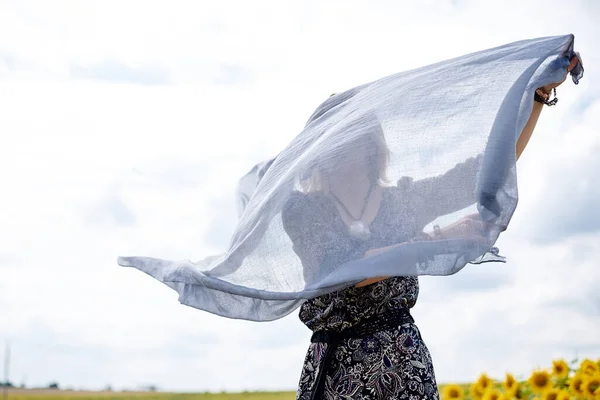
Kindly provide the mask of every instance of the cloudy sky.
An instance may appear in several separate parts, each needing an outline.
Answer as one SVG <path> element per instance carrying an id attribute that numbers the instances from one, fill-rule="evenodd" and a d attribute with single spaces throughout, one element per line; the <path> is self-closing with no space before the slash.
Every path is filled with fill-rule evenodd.
<path id="1" fill-rule="evenodd" d="M 452 277 L 422 279 L 421 297 L 413 313 L 432 352 L 439 382 L 473 380 L 482 370 L 500 378 L 506 369 L 521 375 L 558 357 L 600 356 L 600 190 L 596 182 L 600 167 L 599 4 L 594 0 L 552 1 L 399 0 L 289 1 L 46 1 L 0 0 L 0 175 L 3 189 L 0 198 L 0 342 L 9 341 L 13 356 L 11 378 L 16 384 L 43 385 L 55 380 L 72 388 L 133 388 L 151 383 L 170 390 L 295 389 L 310 334 L 294 314 L 275 322 L 263 324 L 224 319 L 180 305 L 175 292 L 137 271 L 116 266 L 116 256 L 135 254 L 172 259 L 198 259 L 224 250 L 235 222 L 234 190 L 237 179 L 254 163 L 277 153 L 300 129 L 315 107 L 328 95 L 389 74 L 520 39 L 573 33 L 586 64 L 586 76 L 578 87 L 568 81 L 559 91 L 559 106 L 545 110 L 537 130 L 519 165 L 520 203 L 511 226 L 497 244 L 510 259 L 506 265 L 471 266 Z"/>

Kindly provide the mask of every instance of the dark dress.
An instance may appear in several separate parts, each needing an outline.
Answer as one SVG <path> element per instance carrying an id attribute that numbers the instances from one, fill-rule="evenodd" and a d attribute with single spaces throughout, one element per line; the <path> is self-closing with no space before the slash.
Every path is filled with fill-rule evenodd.
<path id="1" fill-rule="evenodd" d="M 452 205 L 437 201 L 427 203 L 437 204 L 436 209 L 426 209 L 424 199 L 440 196 L 447 196 L 458 180 L 468 179 L 474 182 L 475 166 L 479 159 L 471 159 L 454 168 L 442 176 L 414 182 L 407 178 L 401 179 L 396 187 L 384 188 L 379 214 L 369 227 L 373 236 L 367 241 L 361 241 L 350 236 L 333 203 L 321 193 L 295 193 L 284 209 L 283 220 L 286 231 L 294 243 L 294 248 L 303 262 L 307 280 L 317 273 L 322 262 L 343 263 L 363 256 L 366 250 L 400 243 L 423 235 L 423 228 L 437 217 L 463 208 L 473 203 L 473 190 L 468 190 L 463 194 L 452 193 Z M 406 323 L 391 329 L 380 331 L 366 337 L 343 339 L 334 351 L 332 362 L 327 366 L 322 399 L 439 399 L 431 356 L 415 323 Z M 393 277 L 361 288 L 352 287 L 306 301 L 301 307 L 299 317 L 304 324 L 314 332 L 325 331 L 343 331 L 366 320 L 393 310 L 413 308 L 417 300 L 419 288 L 417 277 Z M 328 343 L 310 343 L 302 370 L 296 399 L 310 400 Z"/>

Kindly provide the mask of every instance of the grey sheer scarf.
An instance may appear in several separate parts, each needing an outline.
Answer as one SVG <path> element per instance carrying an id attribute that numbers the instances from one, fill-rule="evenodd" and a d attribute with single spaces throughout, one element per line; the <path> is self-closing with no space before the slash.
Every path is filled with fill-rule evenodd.
<path id="1" fill-rule="evenodd" d="M 180 303 L 223 316 L 258 321 L 274 320 L 289 314 L 307 299 L 353 285 L 366 278 L 388 276 L 448 275 L 458 272 L 469 263 L 504 261 L 493 244 L 507 227 L 518 203 L 515 144 L 531 113 L 535 88 L 564 79 L 570 59 L 575 55 L 573 34 L 521 41 L 389 76 L 332 96 L 317 108 L 300 134 L 273 159 L 257 165 L 238 183 L 238 223 L 227 252 L 198 262 L 166 260 L 146 257 L 119 257 L 119 265 L 137 268 L 178 291 Z M 570 73 L 575 83 L 583 76 L 581 63 Z"/>

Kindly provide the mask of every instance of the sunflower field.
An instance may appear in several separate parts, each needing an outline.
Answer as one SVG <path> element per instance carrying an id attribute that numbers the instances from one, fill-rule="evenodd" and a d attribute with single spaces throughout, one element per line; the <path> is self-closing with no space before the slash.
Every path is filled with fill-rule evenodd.
<path id="1" fill-rule="evenodd" d="M 473 384 L 451 384 L 440 385 L 441 400 L 600 400 L 600 359 L 596 361 L 586 360 L 568 363 L 563 360 L 554 360 L 550 368 L 533 370 L 528 379 L 516 379 L 513 374 L 507 373 L 503 380 L 495 380 L 483 373 Z M 295 398 L 295 392 L 199 393 L 133 392 L 86 392 L 51 390 L 10 389 L 5 400 L 291 400 Z"/>
<path id="2" fill-rule="evenodd" d="M 580 362 L 576 360 L 569 364 L 563 360 L 554 360 L 551 367 L 544 369 L 538 369 L 533 371 L 527 380 L 518 380 L 512 373 L 506 373 L 504 381 L 498 381 L 491 378 L 485 373 L 480 376 L 477 381 L 469 385 L 448 384 L 441 387 L 442 400 L 590 400 L 600 400 L 600 359 L 596 361 L 585 359 Z"/>

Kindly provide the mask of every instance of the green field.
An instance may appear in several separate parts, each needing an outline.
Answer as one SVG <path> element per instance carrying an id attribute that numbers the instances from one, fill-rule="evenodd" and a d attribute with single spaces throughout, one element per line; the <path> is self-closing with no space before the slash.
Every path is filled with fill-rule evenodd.
<path id="1" fill-rule="evenodd" d="M 85 392 L 71 391 L 49 390 L 9 390 L 7 400 L 291 400 L 295 399 L 295 392 L 255 392 L 233 393 L 173 393 L 151 392 Z"/>
<path id="2" fill-rule="evenodd" d="M 120 392 L 102 391 L 98 392 L 86 391 L 39 390 L 27 390 L 13 389 L 8 391 L 8 395 L 6 400 L 294 400 L 296 393 L 292 391 L 288 392 L 253 392 L 231 393 L 175 393 L 153 392 Z M 464 385 L 465 389 L 469 385 Z"/>

